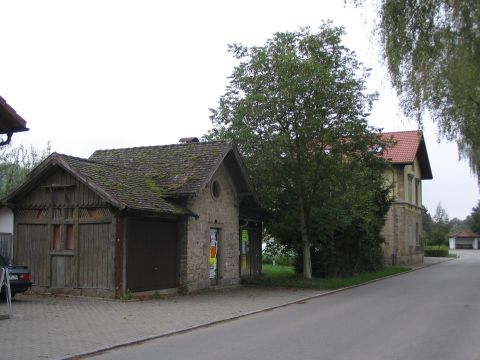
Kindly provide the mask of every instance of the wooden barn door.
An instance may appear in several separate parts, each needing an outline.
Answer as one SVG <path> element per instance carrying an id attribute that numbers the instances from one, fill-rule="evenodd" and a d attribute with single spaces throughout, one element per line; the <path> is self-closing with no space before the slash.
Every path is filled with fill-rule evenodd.
<path id="1" fill-rule="evenodd" d="M 30 267 L 32 274 L 32 281 L 34 285 L 48 287 L 50 286 L 50 264 L 48 260 L 49 258 L 50 244 L 48 236 L 48 224 L 17 224 L 17 230 L 14 251 L 14 263 L 20 265 L 26 265 Z"/>
<path id="2" fill-rule="evenodd" d="M 114 289 L 114 261 L 113 230 L 111 223 L 87 223 L 79 225 L 78 257 L 79 261 L 78 275 L 79 281 L 79 286 L 83 288 L 108 289 Z"/>
<path id="3" fill-rule="evenodd" d="M 135 292 L 169 288 L 173 288 L 177 286 L 177 271 L 178 267 L 177 244 L 177 223 L 164 221 L 136 219 L 134 220 L 129 220 L 127 226 L 127 261 L 126 266 L 127 276 L 127 289 Z"/>

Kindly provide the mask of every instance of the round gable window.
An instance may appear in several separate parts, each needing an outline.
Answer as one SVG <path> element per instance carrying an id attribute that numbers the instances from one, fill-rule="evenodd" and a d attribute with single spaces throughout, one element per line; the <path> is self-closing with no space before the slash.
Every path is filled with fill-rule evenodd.
<path id="1" fill-rule="evenodd" d="M 216 180 L 214 181 L 213 182 L 211 188 L 211 192 L 214 199 L 218 199 L 220 196 L 221 190 L 220 183 Z"/>

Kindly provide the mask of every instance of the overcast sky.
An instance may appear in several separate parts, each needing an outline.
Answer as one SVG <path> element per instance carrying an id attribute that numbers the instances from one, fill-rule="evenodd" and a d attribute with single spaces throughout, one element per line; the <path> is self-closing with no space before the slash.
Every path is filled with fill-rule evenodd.
<path id="1" fill-rule="evenodd" d="M 367 11 L 346 7 L 343 0 L 289 1 L 252 0 L 234 1 L 182 1 L 112 0 L 52 1 L 48 0 L 12 1 L 0 0 L 2 47 L 0 61 L 0 94 L 28 123 L 31 131 L 13 136 L 13 143 L 45 148 L 49 140 L 53 151 L 86 158 L 96 149 L 140 146 L 176 143 L 182 137 L 203 135 L 210 129 L 209 108 L 215 108 L 236 62 L 227 51 L 227 44 L 238 42 L 248 45 L 261 45 L 277 31 L 296 30 L 300 27 L 309 26 L 315 29 L 326 19 L 331 19 L 335 25 L 344 25 L 347 32 L 344 41 L 373 72 L 368 86 L 381 94 L 370 119 L 370 124 L 391 131 L 417 129 L 417 124 L 402 117 L 394 93 L 388 85 L 378 52 L 371 35 L 373 15 Z M 459 162 L 455 144 L 437 143 L 436 127 L 425 120 L 425 134 L 434 180 L 423 182 L 423 202 L 432 214 L 440 201 L 450 217 L 466 218 L 479 198 L 476 178 L 472 176 L 466 162 Z"/>

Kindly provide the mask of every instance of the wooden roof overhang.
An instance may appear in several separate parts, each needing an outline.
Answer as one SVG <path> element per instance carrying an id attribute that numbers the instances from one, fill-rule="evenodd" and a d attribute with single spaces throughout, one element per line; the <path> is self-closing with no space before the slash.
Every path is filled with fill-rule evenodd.
<path id="1" fill-rule="evenodd" d="M 424 139 L 422 133 L 421 138 L 417 152 L 417 157 L 421 171 L 422 180 L 432 180 L 433 176 L 431 168 L 427 151 Z"/>
<path id="2" fill-rule="evenodd" d="M 26 121 L 19 115 L 16 112 L 1 96 L 0 99 L 0 135 L 7 135 L 7 139 L 0 141 L 0 146 L 9 144 L 11 140 L 13 133 L 25 131 L 29 130 L 26 126 Z"/>

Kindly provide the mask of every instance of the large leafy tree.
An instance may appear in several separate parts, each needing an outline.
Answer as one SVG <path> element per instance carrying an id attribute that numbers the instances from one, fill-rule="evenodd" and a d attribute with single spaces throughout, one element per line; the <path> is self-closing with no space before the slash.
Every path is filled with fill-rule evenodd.
<path id="1" fill-rule="evenodd" d="M 27 147 L 23 145 L 16 146 L 10 145 L 0 147 L 0 199 L 11 190 L 20 184 L 31 170 L 51 153 L 50 144 L 47 144 L 46 149 L 39 150 L 33 147 L 34 146 Z"/>
<path id="2" fill-rule="evenodd" d="M 388 69 L 391 81 L 401 100 L 401 104 L 406 115 L 419 120 L 424 112 L 428 111 L 431 117 L 438 125 L 441 134 L 446 138 L 457 142 L 461 154 L 469 159 L 472 169 L 478 173 L 480 162 L 480 2 L 476 0 L 379 0 L 374 2 L 379 5 L 378 29 L 379 38 Z M 370 2 L 365 0 L 351 0 L 358 4 Z"/>
<path id="3" fill-rule="evenodd" d="M 431 232 L 431 228 L 433 220 L 427 208 L 423 205 L 422 206 L 422 226 L 423 232 L 422 236 L 426 239 L 428 240 L 430 236 Z"/>
<path id="4" fill-rule="evenodd" d="M 471 214 L 467 217 L 467 221 L 472 231 L 478 234 L 480 234 L 480 202 L 479 200 L 476 206 L 472 208 L 472 210 Z"/>
<path id="5" fill-rule="evenodd" d="M 439 203 L 435 211 L 431 225 L 430 237 L 427 241 L 428 245 L 446 245 L 448 241 L 448 236 L 452 228 L 448 215 L 442 205 Z"/>
<path id="6" fill-rule="evenodd" d="M 381 151 L 378 134 L 367 126 L 367 115 L 376 94 L 365 94 L 366 71 L 357 61 L 354 54 L 341 44 L 342 29 L 325 22 L 316 34 L 307 28 L 294 32 L 277 33 L 262 46 L 248 48 L 240 44 L 230 45 L 229 50 L 238 61 L 225 92 L 211 116 L 214 128 L 207 137 L 211 139 L 234 139 L 245 158 L 254 180 L 262 205 L 271 212 L 268 229 L 275 237 L 300 249 L 303 256 L 303 276 L 309 279 L 312 275 L 310 250 L 313 245 L 332 238 L 334 233 L 351 225 L 355 217 L 371 209 L 366 203 L 373 203 L 368 188 L 382 189 L 381 173 L 384 163 L 373 150 Z M 364 202 L 363 206 L 351 204 L 356 199 Z M 366 188 L 358 189 L 361 183 Z"/>

